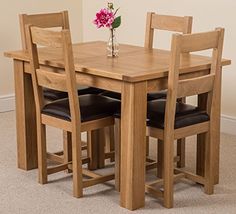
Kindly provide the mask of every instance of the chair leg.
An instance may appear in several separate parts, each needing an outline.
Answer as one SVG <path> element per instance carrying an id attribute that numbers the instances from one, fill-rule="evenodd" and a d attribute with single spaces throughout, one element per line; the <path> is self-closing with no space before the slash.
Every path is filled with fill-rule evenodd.
<path id="1" fill-rule="evenodd" d="M 114 125 L 115 133 L 115 139 L 114 137 L 115 141 L 115 189 L 118 191 L 120 191 L 120 159 L 121 143 L 120 136 L 121 134 L 120 121 L 119 119 L 115 119 L 115 127 Z"/>
<path id="2" fill-rule="evenodd" d="M 39 183 L 43 184 L 47 183 L 47 160 L 46 143 L 46 129 L 45 125 L 38 122 L 37 125 L 37 138 L 38 156 L 38 167 L 39 179 Z"/>
<path id="3" fill-rule="evenodd" d="M 81 135 L 77 130 L 76 131 L 77 127 L 75 127 L 72 133 L 72 158 L 73 176 L 73 196 L 78 198 L 83 196 L 83 188 L 82 171 L 82 159 L 81 141 Z"/>
<path id="4" fill-rule="evenodd" d="M 114 152 L 115 150 L 115 142 L 113 141 L 115 141 L 114 137 L 115 139 L 114 132 L 114 126 L 111 126 L 109 127 L 110 131 L 110 152 Z M 111 157 L 110 160 L 112 162 L 116 161 L 115 160 L 115 157 Z"/>
<path id="5" fill-rule="evenodd" d="M 72 161 L 72 147 L 71 136 L 71 132 L 63 131 L 63 148 L 64 162 L 65 164 L 71 161 Z M 68 168 L 67 172 L 70 173 L 73 171 L 69 169 Z"/>
<path id="6" fill-rule="evenodd" d="M 181 168 L 185 167 L 185 138 L 181 138 L 183 139 L 178 139 L 177 142 L 177 157 L 178 155 L 180 159 L 177 163 L 177 167 L 179 168 Z M 186 98 L 180 98 L 179 97 L 178 102 L 182 103 L 186 103 Z"/>
<path id="7" fill-rule="evenodd" d="M 105 144 L 106 142 L 105 148 L 106 152 L 114 152 L 115 143 L 114 140 L 114 126 L 109 126 L 111 127 L 106 127 L 105 130 Z M 110 159 L 111 162 L 114 162 L 115 160 L 114 156 L 113 158 L 112 156 Z"/>
<path id="8" fill-rule="evenodd" d="M 87 132 L 87 149 L 88 155 L 87 155 L 90 159 L 90 161 L 88 165 L 88 169 L 92 170 L 96 170 L 98 167 L 98 138 L 98 134 L 96 130 L 91 130 L 93 131 Z"/>
<path id="9" fill-rule="evenodd" d="M 206 147 L 205 143 L 206 141 L 205 137 L 206 139 L 205 133 L 202 133 L 197 135 L 197 151 L 196 158 L 197 156 L 196 167 L 196 171 L 197 175 L 202 176 L 204 176 L 205 170 L 205 145 Z"/>
<path id="10" fill-rule="evenodd" d="M 104 168 L 105 164 L 105 132 L 104 128 L 101 129 L 93 130 L 92 129 L 91 134 L 88 135 L 88 151 L 90 159 L 89 168 L 90 170 L 94 170 L 98 168 Z"/>
<path id="11" fill-rule="evenodd" d="M 209 132 L 205 134 L 205 145 L 206 149 L 205 156 L 205 186 L 204 184 L 205 193 L 210 195 L 214 193 L 214 173 L 213 169 L 214 165 L 214 148 L 212 136 Z"/>
<path id="12" fill-rule="evenodd" d="M 164 207 L 168 208 L 172 208 L 173 206 L 173 192 L 174 170 L 174 164 L 173 160 L 174 148 L 174 139 L 171 139 L 173 138 L 167 136 L 164 140 L 164 166 L 163 170 L 164 170 L 163 174 L 164 180 Z"/>
<path id="13" fill-rule="evenodd" d="M 181 138 L 183 139 L 178 139 L 177 142 L 177 155 L 180 159 L 177 163 L 177 167 L 180 168 L 186 167 L 185 166 L 185 138 Z"/>
<path id="14" fill-rule="evenodd" d="M 148 157 L 150 153 L 149 152 L 149 142 L 150 144 L 149 140 L 149 136 L 146 136 L 146 156 Z"/>
<path id="15" fill-rule="evenodd" d="M 98 145 L 98 168 L 100 168 L 100 169 L 105 167 L 105 133 L 104 129 L 99 129 L 98 131 L 97 129 L 98 137 L 98 142 L 99 140 Z"/>
<path id="16" fill-rule="evenodd" d="M 159 178 L 163 178 L 163 166 L 164 168 L 163 164 L 164 160 L 163 161 L 164 155 L 164 143 L 163 141 L 158 139 L 157 142 L 158 140 L 157 149 L 157 177 Z"/>

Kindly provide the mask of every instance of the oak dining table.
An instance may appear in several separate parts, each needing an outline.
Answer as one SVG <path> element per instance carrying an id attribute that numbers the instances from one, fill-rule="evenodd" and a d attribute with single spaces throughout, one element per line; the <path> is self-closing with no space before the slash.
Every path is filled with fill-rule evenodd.
<path id="1" fill-rule="evenodd" d="M 145 205 L 145 176 L 146 134 L 147 93 L 162 90 L 167 88 L 167 83 L 169 59 L 170 52 L 166 50 L 152 49 L 147 49 L 142 47 L 124 44 L 119 45 L 120 51 L 118 57 L 112 58 L 107 57 L 106 50 L 106 43 L 101 41 L 95 41 L 76 44 L 73 45 L 74 59 L 76 74 L 76 80 L 78 85 L 90 86 L 121 93 L 121 162 L 120 205 L 130 210 L 135 210 Z M 26 170 L 37 168 L 36 123 L 35 108 L 29 63 L 29 59 L 27 51 L 20 50 L 4 52 L 5 56 L 13 59 L 15 83 L 16 111 L 17 141 L 17 152 L 18 168 Z M 209 73 L 210 65 L 210 57 L 199 55 L 186 54 L 181 57 L 180 70 L 180 78 L 185 78 L 196 77 L 200 75 Z M 53 72 L 61 72 L 64 63 L 62 59 L 62 55 L 58 49 L 53 49 L 41 48 L 39 52 L 40 64 L 44 67 Z M 215 183 L 219 183 L 219 156 L 220 134 L 220 114 L 221 92 L 221 79 L 217 84 L 217 106 L 214 113 L 217 119 L 215 126 L 217 133 L 214 152 L 215 156 L 214 168 L 215 174 Z M 203 172 L 204 145 L 201 136 L 198 136 L 197 149 L 197 171 L 199 175 Z M 198 95 L 198 104 L 204 103 L 204 95 Z M 222 59 L 222 66 L 228 65 L 232 62 L 226 59 Z"/>

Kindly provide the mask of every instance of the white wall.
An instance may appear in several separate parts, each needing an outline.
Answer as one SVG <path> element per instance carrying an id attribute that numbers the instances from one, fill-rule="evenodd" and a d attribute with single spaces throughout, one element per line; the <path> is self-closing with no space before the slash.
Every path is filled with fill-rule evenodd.
<path id="1" fill-rule="evenodd" d="M 26 13 L 30 14 L 35 13 L 56 12 L 64 10 L 68 10 L 69 14 L 70 24 L 72 33 L 73 41 L 77 41 L 77 42 L 82 40 L 82 1 L 80 0 L 73 1 L 63 0 L 21 0 L 11 0 L 9 1 L 2 1 L 1 5 L 0 34 L 0 112 L 6 110 L 10 110 L 14 102 L 14 86 L 13 71 L 12 60 L 8 59 L 3 56 L 3 52 L 9 50 L 14 50 L 21 49 L 20 31 L 19 27 L 18 14 L 22 13 Z"/>
<path id="2" fill-rule="evenodd" d="M 236 116 L 236 86 L 235 82 L 236 78 L 236 66 L 233 61 L 236 61 L 236 54 L 235 50 L 236 44 L 235 40 L 236 36 L 236 27 L 235 23 L 236 17 L 236 0 L 200 0 L 196 1 L 182 0 L 175 1 L 171 0 L 128 0 L 130 1 L 119 0 L 113 1 L 116 7 L 120 7 L 119 15 L 122 15 L 122 25 L 117 31 L 118 41 L 122 43 L 127 43 L 139 45 L 143 45 L 144 41 L 145 24 L 146 14 L 149 11 L 157 12 L 161 14 L 178 15 L 182 16 L 187 15 L 193 16 L 193 32 L 205 31 L 213 29 L 216 27 L 225 27 L 226 30 L 223 57 L 226 58 L 232 59 L 232 65 L 224 68 L 223 79 L 222 110 L 222 114 L 227 115 L 231 118 Z M 108 29 L 96 29 L 92 22 L 96 12 L 101 8 L 106 6 L 106 1 L 94 1 L 94 2 L 83 0 L 83 35 L 84 41 L 95 40 L 108 40 Z M 159 32 L 156 46 L 163 48 L 168 48 L 170 43 L 170 36 L 165 36 L 167 35 Z"/>

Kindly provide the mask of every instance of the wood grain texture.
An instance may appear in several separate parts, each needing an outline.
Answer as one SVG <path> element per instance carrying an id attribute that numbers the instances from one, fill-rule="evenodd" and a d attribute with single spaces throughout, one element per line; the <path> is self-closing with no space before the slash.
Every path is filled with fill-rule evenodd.
<path id="1" fill-rule="evenodd" d="M 74 60 L 75 68 L 76 72 L 80 73 L 86 76 L 97 76 L 101 78 L 104 77 L 107 81 L 118 80 L 130 82 L 136 82 L 146 80 L 158 79 L 163 77 L 167 77 L 169 69 L 168 64 L 170 55 L 170 51 L 154 49 L 150 50 L 141 47 L 121 44 L 120 47 L 120 54 L 118 58 L 112 59 L 107 58 L 106 53 L 106 42 L 91 42 L 87 43 L 77 44 L 73 46 Z M 180 74 L 194 73 L 203 70 L 210 69 L 211 65 L 211 58 L 206 56 L 196 55 L 192 54 L 190 55 L 181 57 L 180 64 Z M 59 50 L 51 48 L 44 48 L 39 50 L 39 63 L 45 65 L 57 68 L 63 68 L 64 64 Z M 26 51 L 13 51 L 5 53 L 5 56 L 25 61 L 29 61 L 29 57 Z M 223 58 L 222 62 L 222 66 L 229 65 L 231 61 Z M 115 87 L 120 91 L 121 91 L 121 88 Z M 95 81 L 92 78 L 91 81 Z"/>
<path id="2" fill-rule="evenodd" d="M 198 150 L 200 153 L 197 158 L 197 162 L 200 166 L 197 165 L 197 173 L 201 173 L 201 176 L 181 170 L 175 170 L 175 172 L 184 173 L 185 177 L 199 183 L 204 184 L 205 194 L 213 194 L 214 190 L 215 177 L 218 172 L 216 169 L 215 157 L 219 158 L 217 153 L 219 144 L 218 138 L 219 128 L 218 116 L 219 110 L 218 98 L 220 85 L 221 73 L 221 62 L 224 33 L 224 29 L 221 28 L 211 32 L 207 32 L 199 34 L 183 35 L 173 35 L 172 37 L 171 54 L 168 81 L 167 99 L 165 109 L 164 130 L 152 127 L 148 128 L 148 134 L 159 139 L 158 147 L 161 147 L 163 154 L 163 167 L 163 172 L 158 175 L 163 177 L 164 190 L 163 195 L 165 207 L 169 208 L 173 207 L 173 180 L 174 176 L 173 157 L 173 147 L 174 139 L 178 139 L 192 135 L 198 135 Z M 175 129 L 175 117 L 176 101 L 178 97 L 190 96 L 195 94 L 207 94 L 207 96 L 204 95 L 202 100 L 199 101 L 200 109 L 204 110 L 209 116 L 209 121 L 191 125 L 181 128 Z M 212 56 L 210 73 L 200 77 L 182 80 L 179 80 L 179 72 L 181 53 L 185 53 L 186 50 L 195 51 L 201 50 L 213 49 Z M 200 149 L 205 148 L 204 153 Z M 200 143 L 205 145 L 199 147 Z M 159 144 L 163 142 L 163 146 Z M 152 193 L 155 191 L 152 188 Z"/>
<path id="3" fill-rule="evenodd" d="M 121 128 L 121 167 L 120 178 L 121 184 L 120 188 L 121 202 L 121 206 L 125 207 L 131 210 L 137 209 L 144 206 L 145 179 L 146 141 L 146 135 L 145 131 L 146 125 L 146 111 L 147 89 L 146 82 L 142 82 L 138 83 L 124 83 L 122 89 Z"/>
<path id="4" fill-rule="evenodd" d="M 114 149 L 115 145 L 113 144 L 115 144 L 114 140 L 115 142 L 114 135 L 114 126 L 110 126 L 112 127 L 105 128 L 105 147 L 106 153 L 112 153 L 113 151 L 113 154 L 115 150 Z M 113 161 L 115 160 L 113 156 L 111 159 L 110 157 L 110 161 L 113 162 L 115 162 Z"/>
<path id="5" fill-rule="evenodd" d="M 22 169 L 28 170 L 32 169 L 37 168 L 37 151 L 36 140 L 36 122 L 35 104 L 33 96 L 33 92 L 31 76 L 28 74 L 24 73 L 25 69 L 27 63 L 24 63 L 17 60 L 14 64 L 15 87 L 16 101 L 16 110 L 17 132 L 18 163 L 18 167 Z M 69 29 L 68 12 L 64 11 L 60 13 L 31 15 L 23 14 L 19 15 L 20 27 L 21 32 L 22 48 L 27 51 L 26 34 L 26 30 L 25 26 L 28 24 L 32 24 L 39 25 L 43 27 L 57 27 L 61 26 L 65 29 Z"/>
<path id="6" fill-rule="evenodd" d="M 120 179 L 121 159 L 121 128 L 120 119 L 115 119 L 115 133 L 114 131 L 115 137 L 115 187 L 117 191 L 120 191 Z"/>
<path id="7" fill-rule="evenodd" d="M 36 120 L 32 119 L 36 117 L 34 97 L 33 94 L 33 89 L 31 77 L 29 74 L 24 74 L 24 61 L 14 60 L 14 68 L 15 90 L 15 94 L 16 98 L 15 102 L 16 110 L 16 121 L 17 143 L 17 160 L 18 168 L 26 170 L 30 170 L 38 167 L 38 163 L 37 158 L 37 147 Z"/>
<path id="8" fill-rule="evenodd" d="M 168 65 L 169 61 L 170 53 L 169 51 L 153 49 L 152 51 L 146 50 L 145 48 L 129 45 L 120 45 L 121 52 L 118 58 L 114 59 L 108 59 L 106 56 L 106 42 L 90 42 L 73 45 L 74 63 L 76 74 L 76 80 L 77 84 L 85 83 L 91 86 L 97 86 L 106 89 L 110 88 L 114 91 L 121 92 L 124 83 L 132 85 L 141 81 L 146 81 L 146 91 L 150 92 L 156 90 L 156 88 L 163 89 L 167 87 L 166 81 L 167 79 L 169 69 Z M 203 56 L 190 54 L 192 55 L 184 56 L 180 59 L 180 80 L 182 75 L 188 78 L 195 77 L 205 73 L 211 66 L 211 58 Z M 64 62 L 63 61 L 59 50 L 50 48 L 43 48 L 39 50 L 39 59 L 40 65 L 46 67 L 52 71 L 52 72 L 63 71 Z M 143 170 L 130 172 L 129 171 L 128 182 L 131 181 L 131 186 L 128 191 L 130 197 L 122 196 L 123 206 L 132 209 L 144 206 L 144 191 L 139 190 L 141 195 L 142 196 L 136 196 L 133 191 L 129 191 L 139 187 L 136 183 L 132 183 L 132 177 L 135 173 L 138 176 L 142 176 Z M 5 56 L 13 58 L 17 61 L 24 62 L 25 67 L 14 72 L 31 72 L 28 65 L 29 59 L 29 54 L 25 51 L 12 51 L 5 53 Z M 131 162 L 129 166 L 131 166 L 136 159 L 131 155 L 136 154 L 134 139 L 128 137 L 131 152 L 125 154 L 125 162 L 128 157 Z M 128 132 L 131 132 L 131 137 L 141 126 L 143 129 L 142 120 L 136 120 L 137 125 L 132 128 L 130 120 L 127 126 L 129 127 Z M 126 117 L 131 119 L 131 117 L 136 112 L 141 111 L 132 107 L 127 109 L 132 113 Z M 19 111 L 20 117 L 25 119 L 25 123 L 30 125 L 29 117 L 25 117 L 23 112 Z M 122 101 L 124 106 L 130 106 L 132 102 L 127 98 Z M 232 62 L 229 60 L 221 60 L 221 66 L 229 65 Z M 86 126 L 90 130 L 96 127 L 91 124 L 87 124 L 83 129 L 83 125 L 80 131 L 84 131 Z M 125 135 L 121 141 L 121 145 L 125 144 L 127 147 L 127 140 Z M 24 87 L 25 82 L 21 82 L 18 86 L 23 92 L 22 87 Z M 112 120 L 108 120 L 106 124 L 112 125 Z M 123 120 L 123 126 L 127 122 L 125 117 Z M 27 101 L 26 105 L 31 108 L 32 106 Z M 27 146 L 26 145 L 23 137 L 23 147 Z M 143 109 L 142 105 L 136 105 L 137 106 Z M 148 130 L 153 134 L 154 130 Z M 29 139 L 35 139 L 29 135 Z M 135 202 L 136 203 L 132 204 L 133 197 Z M 32 96 L 32 87 L 31 92 L 30 96 Z M 145 141 L 145 133 L 144 135 L 144 143 Z M 140 180 L 138 184 L 142 183 Z M 32 155 L 27 153 L 28 156 Z M 101 129 L 101 123 L 99 127 Z"/>
<path id="9" fill-rule="evenodd" d="M 83 181 L 83 173 L 82 166 L 83 162 L 82 155 L 81 130 L 86 127 L 89 129 L 97 129 L 99 134 L 99 142 L 105 142 L 100 140 L 101 136 L 99 127 L 102 128 L 106 127 L 106 124 L 110 125 L 114 125 L 114 120 L 111 116 L 96 120 L 93 120 L 83 124 L 80 117 L 80 106 L 77 91 L 76 77 L 70 32 L 69 30 L 63 30 L 56 32 L 37 27 L 38 28 L 27 25 L 26 35 L 30 59 L 31 73 L 34 95 L 36 106 L 37 136 L 38 158 L 39 183 L 43 184 L 47 183 L 48 175 L 54 173 L 67 169 L 72 169 L 73 177 L 73 196 L 78 198 L 83 196 L 83 188 L 113 179 L 115 174 L 111 175 L 93 177 L 87 181 Z M 50 168 L 47 167 L 46 136 L 46 125 L 51 125 L 64 131 L 70 132 L 68 142 L 72 145 L 64 144 L 66 148 L 64 152 L 66 151 L 64 163 Z M 68 121 L 51 116 L 42 114 L 42 110 L 45 105 L 42 87 L 42 83 L 48 88 L 65 91 L 68 93 L 69 105 L 71 120 Z M 46 70 L 40 69 L 38 50 L 38 46 L 42 45 L 45 45 L 51 47 L 63 47 L 61 48 L 64 64 L 64 77 L 58 79 L 62 81 L 54 81 L 58 78 L 51 77 L 53 73 L 48 73 Z M 99 153 L 98 152 L 99 159 L 104 161 L 105 155 L 101 159 L 101 154 L 104 154 L 104 148 L 99 143 L 98 147 Z M 71 162 L 71 154 L 66 150 L 71 148 L 72 153 L 72 168 L 68 167 Z M 92 161 L 94 161 L 94 156 L 93 158 L 90 151 L 89 153 Z M 98 167 L 101 167 L 102 163 L 98 161 Z M 94 149 L 93 145 L 89 144 L 90 149 Z M 58 76 L 62 75 L 60 72 Z"/>
<path id="10" fill-rule="evenodd" d="M 193 18 L 189 16 L 185 16 L 183 17 L 179 16 L 175 16 L 165 15 L 156 14 L 153 12 L 148 12 L 147 14 L 146 23 L 146 27 L 145 42 L 144 47 L 148 49 L 152 49 L 153 48 L 154 36 L 154 32 L 158 30 L 163 30 L 173 32 L 178 32 L 184 34 L 190 34 L 192 30 L 192 24 Z M 184 164 L 185 158 L 185 139 L 178 139 L 177 148 L 178 154 L 180 154 L 181 158 L 181 163 L 177 164 L 182 167 L 186 164 Z M 158 164 L 162 165 L 161 163 Z M 181 150 L 184 149 L 184 151 Z"/>
<path id="11" fill-rule="evenodd" d="M 69 29 L 69 24 L 68 11 L 63 11 L 61 12 L 54 13 L 30 14 L 20 14 L 19 17 L 20 28 L 21 34 L 22 46 L 24 50 L 27 50 L 26 33 L 26 28 L 25 30 L 26 25 L 32 25 L 37 26 L 43 28 L 49 28 L 60 27 L 63 29 Z"/>
<path id="12" fill-rule="evenodd" d="M 144 46 L 149 49 L 153 48 L 154 31 L 157 30 L 162 30 L 174 32 L 177 32 L 185 34 L 190 34 L 192 30 L 192 24 L 193 18 L 190 16 L 177 16 L 163 15 L 157 14 L 153 12 L 148 12 L 147 14 L 146 23 L 146 27 L 145 42 Z"/>

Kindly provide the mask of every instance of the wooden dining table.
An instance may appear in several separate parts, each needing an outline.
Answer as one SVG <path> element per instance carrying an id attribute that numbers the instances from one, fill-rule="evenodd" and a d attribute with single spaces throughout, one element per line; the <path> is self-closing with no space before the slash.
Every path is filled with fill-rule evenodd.
<path id="1" fill-rule="evenodd" d="M 77 44 L 73 44 L 74 59 L 76 74 L 76 79 L 78 86 L 82 85 L 95 87 L 121 93 L 121 166 L 120 201 L 121 206 L 131 210 L 143 207 L 145 203 L 145 169 L 146 141 L 146 123 L 147 101 L 147 93 L 162 90 L 167 88 L 167 83 L 169 59 L 170 52 L 166 50 L 152 49 L 152 50 L 137 46 L 122 44 L 119 46 L 120 50 L 118 57 L 112 58 L 107 57 L 106 48 L 106 43 L 101 41 L 96 41 Z M 27 51 L 20 50 L 4 52 L 5 56 L 13 59 L 14 67 L 16 104 L 17 142 L 17 147 L 18 167 L 25 170 L 33 169 L 37 167 L 36 126 L 35 106 L 29 64 L 29 59 Z M 210 65 L 211 61 L 209 57 L 200 55 L 190 55 L 186 54 L 181 57 L 180 70 L 180 78 L 190 78 L 209 73 Z M 64 64 L 62 55 L 58 49 L 53 49 L 41 48 L 39 52 L 40 64 L 44 67 L 53 72 L 61 72 Z M 215 164 L 214 168 L 215 174 L 215 183 L 219 182 L 219 156 L 220 134 L 220 114 L 221 92 L 221 79 L 217 84 L 217 107 L 214 108 L 217 123 L 215 125 L 217 132 L 215 147 Z M 199 136 L 197 146 L 197 170 L 198 174 L 202 174 L 204 169 L 203 162 L 204 147 L 201 136 Z M 228 65 L 232 62 L 226 59 L 222 59 L 222 66 Z M 204 96 L 199 95 L 198 99 L 198 103 L 204 102 Z"/>

